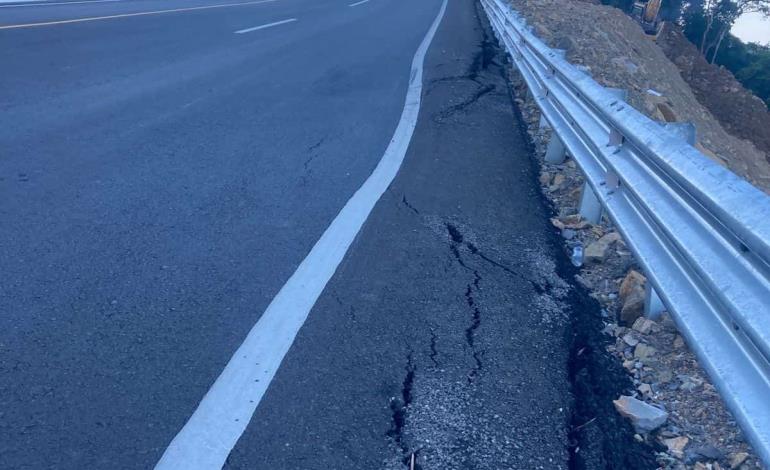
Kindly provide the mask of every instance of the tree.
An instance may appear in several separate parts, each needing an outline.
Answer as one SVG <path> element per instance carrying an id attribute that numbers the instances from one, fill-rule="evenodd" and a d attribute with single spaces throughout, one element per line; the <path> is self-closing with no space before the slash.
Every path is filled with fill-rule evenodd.
<path id="1" fill-rule="evenodd" d="M 753 91 L 756 95 L 765 100 L 766 104 L 770 107 L 770 47 L 763 46 L 756 44 L 750 44 L 746 46 L 749 52 L 753 57 L 749 65 L 738 71 L 736 78 Z"/>
<path id="2" fill-rule="evenodd" d="M 770 106 L 770 47 L 754 44 L 745 44 L 738 38 L 729 33 L 732 23 L 730 11 L 731 7 L 723 5 L 718 13 L 712 16 L 712 21 L 707 32 L 706 0 L 688 0 L 684 7 L 680 22 L 684 35 L 697 47 L 703 44 L 704 53 L 711 63 L 719 64 L 734 74 L 741 83 Z M 738 5 L 732 8 L 736 10 L 742 6 Z M 712 2 L 709 7 L 715 8 Z M 767 7 L 767 1 L 763 4 Z"/>
<path id="3" fill-rule="evenodd" d="M 663 0 L 661 6 L 659 15 L 661 20 L 666 21 L 671 21 L 678 24 L 681 18 L 684 2 L 684 0 Z"/>
<path id="4" fill-rule="evenodd" d="M 703 14 L 705 22 L 701 37 L 699 50 L 709 61 L 709 53 L 711 53 L 710 63 L 714 62 L 725 37 L 739 17 L 746 13 L 759 12 L 765 15 L 770 15 L 770 0 L 705 0 L 703 4 Z"/>
<path id="5" fill-rule="evenodd" d="M 706 21 L 704 0 L 689 0 L 685 6 L 682 17 L 683 32 L 690 42 L 697 46 L 700 44 L 703 35 L 706 28 Z"/>

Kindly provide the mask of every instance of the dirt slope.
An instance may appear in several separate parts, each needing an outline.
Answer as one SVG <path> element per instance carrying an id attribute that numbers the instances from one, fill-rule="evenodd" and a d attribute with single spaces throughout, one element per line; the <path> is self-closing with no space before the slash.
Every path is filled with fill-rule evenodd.
<path id="1" fill-rule="evenodd" d="M 553 47 L 565 49 L 570 63 L 584 65 L 597 81 L 604 85 L 629 90 L 629 103 L 652 118 L 660 121 L 693 122 L 697 129 L 698 147 L 711 158 L 748 180 L 766 192 L 770 192 L 770 166 L 764 152 L 750 142 L 734 136 L 727 132 L 720 123 L 699 101 L 691 88 L 683 79 L 678 68 L 654 41 L 645 36 L 640 27 L 620 10 L 602 5 L 566 0 L 512 0 L 513 6 L 534 26 L 536 34 Z"/>
<path id="2" fill-rule="evenodd" d="M 678 28 L 667 23 L 656 41 L 668 58 L 678 66 L 682 77 L 692 89 L 698 99 L 719 121 L 728 132 L 736 136 L 750 141 L 770 159 L 770 114 L 764 102 L 742 86 L 729 71 L 722 67 L 710 64 L 706 61 L 695 46 L 686 39 Z"/>

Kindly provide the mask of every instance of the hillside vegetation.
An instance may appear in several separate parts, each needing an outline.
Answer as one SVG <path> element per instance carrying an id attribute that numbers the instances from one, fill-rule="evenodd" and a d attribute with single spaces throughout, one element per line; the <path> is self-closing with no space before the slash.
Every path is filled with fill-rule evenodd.
<path id="1" fill-rule="evenodd" d="M 770 47 L 758 44 L 746 44 L 729 32 L 739 16 L 749 12 L 759 12 L 770 16 L 770 0 L 663 0 L 660 14 L 661 18 L 681 28 L 684 35 L 697 49 L 707 62 L 725 67 L 748 89 L 761 99 L 770 108 Z M 604 4 L 616 7 L 627 13 L 631 11 L 633 0 L 601 0 Z"/>

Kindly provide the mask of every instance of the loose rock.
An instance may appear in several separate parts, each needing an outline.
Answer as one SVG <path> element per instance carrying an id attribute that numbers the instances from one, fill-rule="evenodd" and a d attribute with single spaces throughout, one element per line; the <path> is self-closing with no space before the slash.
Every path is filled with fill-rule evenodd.
<path id="1" fill-rule="evenodd" d="M 667 448 L 670 454 L 679 459 L 682 459 L 684 455 L 684 450 L 689 442 L 689 438 L 685 436 L 674 437 L 676 438 L 664 439 L 662 442 Z"/>
<path id="2" fill-rule="evenodd" d="M 631 333 L 627 333 L 629 334 L 624 335 L 622 339 L 629 346 L 634 347 L 638 345 L 639 343 L 639 339 L 634 335 Z"/>
<path id="3" fill-rule="evenodd" d="M 733 470 L 737 469 L 746 461 L 748 457 L 748 453 L 744 452 L 740 452 L 735 454 L 730 457 L 730 468 Z"/>
<path id="4" fill-rule="evenodd" d="M 620 315 L 622 321 L 630 325 L 635 323 L 642 315 L 644 311 L 645 292 L 644 287 L 646 279 L 641 273 L 631 270 L 620 285 L 619 296 L 622 305 Z M 638 325 L 638 328 L 652 328 L 651 324 Z"/>
<path id="5" fill-rule="evenodd" d="M 556 228 L 563 229 L 567 228 L 577 230 L 583 229 L 590 225 L 587 221 L 583 220 L 579 214 L 578 214 L 557 218 L 551 218 L 551 222 Z"/>
<path id="6" fill-rule="evenodd" d="M 655 322 L 651 320 L 646 318 L 641 317 L 635 320 L 633 324 L 632 329 L 644 335 L 649 334 L 652 330 L 655 325 Z"/>
<path id="7" fill-rule="evenodd" d="M 643 361 L 653 356 L 657 352 L 656 349 L 643 343 L 638 343 L 634 350 L 634 358 L 638 359 Z"/>
<path id="8" fill-rule="evenodd" d="M 620 286 L 619 292 L 619 296 L 622 302 L 635 290 L 640 289 L 643 291 L 646 280 L 645 276 L 635 270 L 631 270 L 626 276 Z"/>
<path id="9" fill-rule="evenodd" d="M 603 331 L 612 337 L 612 342 L 605 347 L 622 362 L 634 385 L 634 397 L 651 404 L 651 397 L 672 414 L 666 423 L 655 431 L 661 440 L 687 436 L 689 440 L 684 452 L 705 443 L 717 443 L 725 456 L 720 464 L 713 460 L 685 464 L 685 456 L 665 448 L 656 453 L 660 470 L 693 470 L 694 465 L 701 470 L 720 470 L 729 468 L 734 455 L 745 452 L 748 456 L 736 470 L 761 468 L 721 401 L 719 395 L 709 382 L 669 316 L 665 315 L 654 322 L 643 317 L 646 280 L 638 266 L 630 249 L 619 240 L 600 252 L 604 259 L 583 260 L 578 283 L 591 291 L 589 295 L 599 302 L 602 317 L 607 323 Z M 758 175 L 753 164 L 738 168 L 734 155 L 755 155 L 722 133 L 714 133 L 708 122 L 710 116 L 693 108 L 683 98 L 692 97 L 688 89 L 684 95 L 677 85 L 681 71 L 654 57 L 661 52 L 641 31 L 638 25 L 617 9 L 599 5 L 598 0 L 571 2 L 567 0 L 516 0 L 515 7 L 535 25 L 543 26 L 541 38 L 554 47 L 565 49 L 569 60 L 579 69 L 591 73 L 602 85 L 628 89 L 628 103 L 652 117 L 696 122 L 701 140 L 696 146 L 708 156 L 747 175 Z M 552 222 L 560 231 L 568 253 L 578 246 L 584 249 L 605 235 L 617 231 L 606 217 L 596 223 L 588 223 L 577 214 L 584 178 L 572 158 L 559 165 L 545 163 L 541 168 L 542 193 L 553 203 L 558 215 Z M 538 127 L 541 114 L 534 101 L 517 92 L 517 99 L 539 157 L 543 156 L 551 131 L 540 131 Z M 511 69 L 512 86 L 519 92 L 525 89 L 520 75 Z M 651 435 L 638 433 L 634 437 L 638 442 L 650 445 Z M 575 16 L 584 16 L 589 9 L 592 22 L 574 22 Z M 557 174 L 565 175 L 564 181 L 554 180 Z M 692 57 L 701 57 L 694 45 Z M 661 99 L 646 99 L 641 95 L 657 96 Z M 647 346 L 654 348 L 654 355 L 650 356 Z M 760 176 L 759 180 L 770 183 L 770 179 Z M 731 93 L 730 89 L 720 89 L 720 93 Z M 767 161 L 762 154 L 759 163 Z"/>
<path id="10" fill-rule="evenodd" d="M 721 460 L 724 456 L 722 451 L 714 446 L 709 444 L 705 444 L 696 446 L 688 448 L 685 454 L 685 462 L 689 464 L 702 461 L 716 461 Z"/>
<path id="11" fill-rule="evenodd" d="M 559 173 L 554 176 L 552 180 L 550 185 L 549 190 L 554 191 L 556 191 L 562 188 L 565 182 L 565 177 L 563 174 Z"/>
<path id="12" fill-rule="evenodd" d="M 620 316 L 621 321 L 630 325 L 643 315 L 645 302 L 645 294 L 643 289 L 635 289 L 627 296 L 621 307 Z"/>
<path id="13" fill-rule="evenodd" d="M 584 253 L 586 262 L 591 263 L 599 263 L 604 261 L 607 257 L 612 244 L 621 239 L 620 235 L 616 232 L 610 232 L 587 246 Z"/>
<path id="14" fill-rule="evenodd" d="M 637 432 L 646 433 L 653 431 L 666 423 L 668 416 L 667 412 L 644 402 L 633 397 L 622 395 L 619 399 L 613 401 L 616 409 L 621 415 L 629 419 Z"/>

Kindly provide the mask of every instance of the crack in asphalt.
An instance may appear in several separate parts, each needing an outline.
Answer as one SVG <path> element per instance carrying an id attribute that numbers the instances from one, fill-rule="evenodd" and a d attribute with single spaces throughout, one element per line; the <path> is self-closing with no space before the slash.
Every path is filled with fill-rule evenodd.
<path id="1" fill-rule="evenodd" d="M 452 241 L 457 244 L 461 244 L 464 243 L 464 237 L 457 227 L 450 223 L 446 223 L 445 225 Z"/>
<path id="2" fill-rule="evenodd" d="M 550 283 L 547 279 L 543 279 L 543 285 L 523 275 L 512 268 L 491 258 L 483 252 L 473 243 L 465 240 L 463 235 L 456 226 L 450 223 L 446 223 L 445 225 L 452 241 L 450 248 L 460 265 L 466 269 L 471 270 L 462 259 L 458 247 L 464 246 L 472 254 L 478 257 L 484 261 L 502 270 L 508 274 L 530 284 L 537 294 L 547 294 L 551 291 L 552 287 Z"/>
<path id="3" fill-rule="evenodd" d="M 486 29 L 484 29 L 483 39 L 479 45 L 479 51 L 474 56 L 466 73 L 462 75 L 455 75 L 433 79 L 428 83 L 432 84 L 445 82 L 462 81 L 468 80 L 475 82 L 480 85 L 484 84 L 479 80 L 479 76 L 482 71 L 488 70 L 489 66 L 493 64 L 498 65 L 495 61 L 495 54 L 496 56 L 495 46 L 491 41 L 487 33 Z"/>
<path id="4" fill-rule="evenodd" d="M 634 434 L 628 422 L 617 414 L 611 404 L 613 399 L 633 387 L 621 367 L 604 351 L 609 341 L 601 332 L 602 320 L 598 313 L 599 305 L 579 286 L 564 293 L 571 324 L 569 333 L 571 337 L 567 367 L 573 401 L 569 415 L 568 442 L 569 459 L 567 463 L 569 470 L 584 470 L 590 468 L 619 468 L 639 470 L 656 467 L 655 456 L 633 438 Z M 571 279 L 578 272 L 562 257 L 557 257 L 556 273 L 558 278 Z M 493 52 L 498 47 L 482 20 L 485 15 L 478 3 L 476 3 L 480 25 L 485 32 L 483 44 Z M 528 280 L 538 293 L 550 295 L 560 287 L 543 278 L 542 284 Z M 474 253 L 476 247 L 468 246 L 470 251 L 486 261 L 515 276 L 520 275 L 479 252 Z M 522 135 L 527 136 L 525 125 L 514 102 L 514 106 Z M 508 82 L 506 68 L 499 67 L 501 76 Z M 554 246 L 560 246 L 560 241 L 555 241 Z M 533 143 L 529 140 L 530 148 L 534 148 Z"/>
<path id="5" fill-rule="evenodd" d="M 466 74 L 439 78 L 430 82 L 432 85 L 443 82 L 462 81 L 469 81 L 475 83 L 478 87 L 476 91 L 469 97 L 459 103 L 450 106 L 439 113 L 433 120 L 437 122 L 440 122 L 455 114 L 464 110 L 477 102 L 486 95 L 491 93 L 496 90 L 496 85 L 488 83 L 481 79 L 481 74 L 489 69 L 490 65 L 496 64 L 495 59 L 496 52 L 495 47 L 490 39 L 486 29 L 482 27 L 483 31 L 483 37 L 477 52 L 474 56 L 467 70 Z M 429 88 L 428 93 L 432 91 L 433 87 Z"/>
<path id="6" fill-rule="evenodd" d="M 430 348 L 431 353 L 430 353 L 429 357 L 436 367 L 440 365 L 437 359 L 436 359 L 438 354 L 437 347 L 437 335 L 432 327 L 430 330 L 431 335 Z"/>
<path id="7" fill-rule="evenodd" d="M 477 349 L 475 338 L 476 330 L 480 327 L 482 319 L 482 311 L 474 294 L 480 291 L 480 282 L 482 278 L 478 270 L 469 267 L 463 258 L 460 249 L 464 248 L 481 260 L 503 271 L 511 276 L 528 283 L 538 295 L 550 294 L 552 288 L 551 283 L 546 279 L 542 280 L 542 284 L 525 276 L 506 265 L 493 259 L 484 253 L 473 243 L 467 240 L 458 227 L 446 221 L 445 226 L 450 239 L 450 249 L 458 263 L 465 269 L 473 273 L 474 279 L 472 283 L 467 284 L 465 295 L 466 302 L 471 310 L 472 317 L 470 326 L 465 331 L 466 341 L 471 350 L 475 365 L 469 374 L 468 379 L 469 384 L 473 383 L 483 368 L 483 358 L 485 351 Z"/>
<path id="8" fill-rule="evenodd" d="M 414 206 L 409 203 L 405 195 L 403 195 L 402 198 L 402 202 L 405 206 L 416 214 L 419 215 L 420 213 Z"/>
<path id="9" fill-rule="evenodd" d="M 465 269 L 470 271 L 471 269 L 466 264 L 462 258 L 458 247 L 463 245 L 464 239 L 462 234 L 453 224 L 449 223 L 445 223 L 446 227 L 451 239 L 450 249 L 458 263 Z"/>
<path id="10" fill-rule="evenodd" d="M 434 120 L 440 122 L 455 114 L 464 110 L 478 101 L 484 96 L 496 90 L 496 86 L 493 84 L 487 84 L 485 85 L 479 84 L 479 88 L 468 98 L 447 108 L 439 113 Z M 476 83 L 479 83 L 475 80 L 472 80 Z"/>
<path id="11" fill-rule="evenodd" d="M 529 283 L 538 294 L 546 294 L 550 292 L 552 288 L 550 283 L 546 278 L 543 281 L 545 285 L 543 286 L 539 283 L 526 277 L 507 266 L 499 262 L 492 259 L 487 255 L 482 252 L 471 242 L 467 242 L 466 246 L 470 252 L 490 264 L 501 269 L 512 276 L 520 279 Z"/>
<path id="12" fill-rule="evenodd" d="M 357 319 L 355 307 L 352 305 L 349 306 L 348 315 L 350 317 L 351 322 L 357 322 Z"/>
<path id="13" fill-rule="evenodd" d="M 471 324 L 465 331 L 465 337 L 467 343 L 471 349 L 475 365 L 468 375 L 468 382 L 472 384 L 478 374 L 483 368 L 483 364 L 481 359 L 483 356 L 483 352 L 476 349 L 475 338 L 476 330 L 480 327 L 482 319 L 480 309 L 473 294 L 475 291 L 479 292 L 479 286 L 481 278 L 478 272 L 474 270 L 474 282 L 468 284 L 465 294 L 466 301 L 472 313 Z"/>
<path id="14" fill-rule="evenodd" d="M 476 77 L 470 74 L 465 74 L 463 75 L 457 75 L 444 77 L 433 79 L 428 83 L 433 84 L 447 82 L 456 82 L 469 80 L 474 81 L 481 85 L 476 78 Z"/>
<path id="15" fill-rule="evenodd" d="M 461 256 L 458 248 L 457 244 L 453 244 L 449 247 L 458 262 L 462 267 L 468 270 L 470 270 L 470 268 L 466 265 Z"/>
<path id="16" fill-rule="evenodd" d="M 352 322 L 356 322 L 357 320 L 356 309 L 352 304 L 348 306 L 347 312 L 349 317 Z M 344 308 L 345 305 L 339 296 L 338 292 L 331 292 L 332 297 L 340 307 Z"/>
<path id="17" fill-rule="evenodd" d="M 480 327 L 482 319 L 481 310 L 477 303 L 474 293 L 480 291 L 480 283 L 482 278 L 477 270 L 471 270 L 464 262 L 460 254 L 458 246 L 467 246 L 468 242 L 465 242 L 464 236 L 456 226 L 450 223 L 445 223 L 451 242 L 450 248 L 455 257 L 460 265 L 473 273 L 474 279 L 472 283 L 468 283 L 466 289 L 465 294 L 466 302 L 471 311 L 471 324 L 465 331 L 465 339 L 471 351 L 475 364 L 468 376 L 469 385 L 473 383 L 478 374 L 483 368 L 482 358 L 485 352 L 477 349 L 475 343 L 475 336 L 476 330 Z"/>
<path id="18" fill-rule="evenodd" d="M 402 382 L 401 393 L 401 397 L 392 397 L 390 401 L 390 405 L 392 420 L 391 429 L 387 432 L 387 436 L 392 439 L 401 452 L 403 461 L 406 463 L 410 456 L 409 447 L 404 441 L 403 431 L 406 424 L 406 417 L 409 405 L 411 404 L 413 399 L 412 392 L 416 370 L 413 360 L 413 353 L 411 349 L 407 355 L 407 360 L 405 368 L 406 373 Z"/>
<path id="19" fill-rule="evenodd" d="M 327 136 L 324 136 L 316 143 L 310 146 L 307 151 L 310 155 L 303 164 L 304 169 L 307 171 L 309 170 L 309 166 L 312 161 L 320 155 L 316 152 L 326 140 Z"/>
<path id="20" fill-rule="evenodd" d="M 482 40 L 480 44 L 480 50 L 475 54 L 472 62 L 468 70 L 467 74 L 471 80 L 476 80 L 481 72 L 487 70 L 495 61 L 496 52 L 494 43 L 490 39 L 486 28 L 482 26 L 483 34 Z"/>

